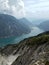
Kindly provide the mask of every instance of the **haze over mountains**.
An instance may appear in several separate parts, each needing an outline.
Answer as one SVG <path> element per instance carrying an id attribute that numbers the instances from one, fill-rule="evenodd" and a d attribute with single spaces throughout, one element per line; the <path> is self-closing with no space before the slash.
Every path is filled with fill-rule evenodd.
<path id="1" fill-rule="evenodd" d="M 36 27 L 33 25 L 34 24 L 29 21 L 27 20 L 29 19 L 23 18 L 19 19 L 19 20 L 14 17 L 10 15 L 4 14 L 0 14 L 0 47 L 4 46 L 8 44 L 12 44 L 17 43 L 24 39 L 29 37 L 34 36 L 42 32 L 43 32 L 43 30 L 38 28 L 39 27 Z"/>
<path id="2" fill-rule="evenodd" d="M 21 20 L 19 20 L 14 17 L 10 15 L 4 14 L 0 14 L 0 37 L 4 37 L 17 36 L 28 33 L 32 30 L 30 28 L 27 24 L 26 26 L 26 22 L 25 24 L 21 22 L 19 21 Z"/>
<path id="3" fill-rule="evenodd" d="M 34 26 L 33 25 L 32 22 L 25 18 L 21 18 L 20 20 L 21 24 L 24 24 L 24 26 L 29 26 L 30 28 Z"/>
<path id="4" fill-rule="evenodd" d="M 49 65 L 49 1 L 47 0 L 0 0 L 0 65 Z"/>
<path id="5" fill-rule="evenodd" d="M 45 31 L 49 31 L 49 20 L 47 20 L 43 22 L 38 26 L 39 28 L 44 30 Z"/>

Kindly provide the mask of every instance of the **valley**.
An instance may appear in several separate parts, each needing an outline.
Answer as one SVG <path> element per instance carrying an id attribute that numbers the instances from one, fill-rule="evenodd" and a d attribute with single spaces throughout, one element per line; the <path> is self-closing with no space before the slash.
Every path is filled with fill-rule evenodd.
<path id="1" fill-rule="evenodd" d="M 0 63 L 2 63 L 1 65 L 4 65 L 3 63 L 4 63 L 3 60 L 4 60 L 7 64 L 4 64 L 7 65 L 44 65 L 48 62 L 47 61 L 49 62 L 49 32 L 46 32 L 42 33 L 38 35 L 33 37 L 27 38 L 17 44 L 10 44 L 2 48 L 1 48 L 0 52 L 1 56 L 0 55 L 1 59 L 0 57 L 1 62 L 0 60 Z M 3 59 L 2 61 L 1 58 L 4 57 Z M 7 59 L 6 60 L 6 58 L 7 58 Z"/>

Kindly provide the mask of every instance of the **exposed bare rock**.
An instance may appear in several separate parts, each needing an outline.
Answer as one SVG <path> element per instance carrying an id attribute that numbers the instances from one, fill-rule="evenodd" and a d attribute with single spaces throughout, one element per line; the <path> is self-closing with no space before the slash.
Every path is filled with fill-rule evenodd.
<path id="1" fill-rule="evenodd" d="M 19 43 L 18 44 L 8 45 L 3 48 L 2 48 L 0 53 L 2 54 L 0 55 L 5 55 L 3 56 L 7 57 L 8 60 L 10 58 L 15 61 L 12 61 L 11 65 L 43 65 L 47 64 L 48 61 L 49 63 L 49 34 L 42 33 L 44 34 L 37 35 L 37 36 L 25 39 Z M 11 61 L 10 59 L 9 61 Z M 18 55 L 18 56 L 17 57 L 17 55 Z M 1 59 L 0 58 L 0 60 L 1 60 Z M 9 65 L 10 65 L 10 64 L 9 63 Z"/>

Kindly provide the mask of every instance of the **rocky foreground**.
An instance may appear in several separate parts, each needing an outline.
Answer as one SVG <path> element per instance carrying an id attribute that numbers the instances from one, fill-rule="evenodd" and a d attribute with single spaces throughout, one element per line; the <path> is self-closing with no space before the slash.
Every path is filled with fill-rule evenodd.
<path id="1" fill-rule="evenodd" d="M 16 44 L 8 45 L 2 48 L 0 48 L 0 65 L 49 65 L 49 32 L 45 32 L 45 33 L 40 34 L 34 37 L 29 38 L 25 39 L 18 44 Z"/>

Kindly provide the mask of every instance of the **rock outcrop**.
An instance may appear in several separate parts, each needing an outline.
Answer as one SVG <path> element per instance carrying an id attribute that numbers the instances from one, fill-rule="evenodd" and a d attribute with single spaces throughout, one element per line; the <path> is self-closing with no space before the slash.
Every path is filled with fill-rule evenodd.
<path id="1" fill-rule="evenodd" d="M 23 40 L 24 40 L 17 44 L 13 44 L 13 45 L 11 44 L 11 45 L 8 45 L 4 47 L 0 50 L 0 54 L 2 57 L 6 57 L 7 59 L 4 59 L 10 62 L 11 61 L 11 64 L 7 64 L 7 65 L 47 65 L 49 63 L 49 33 L 46 32 L 46 33 L 41 34 L 36 36 L 32 37 Z M 12 59 L 12 61 L 10 59 Z M 1 64 L 4 65 L 4 64 Z M 17 55 L 19 55 L 17 56 Z M 11 58 L 9 59 L 9 58 Z M 1 59 L 0 59 L 1 60 Z M 1 62 L 1 61 L 0 62 Z M 3 63 L 3 62 L 2 62 Z M 5 65 L 6 65 L 6 64 Z"/>

